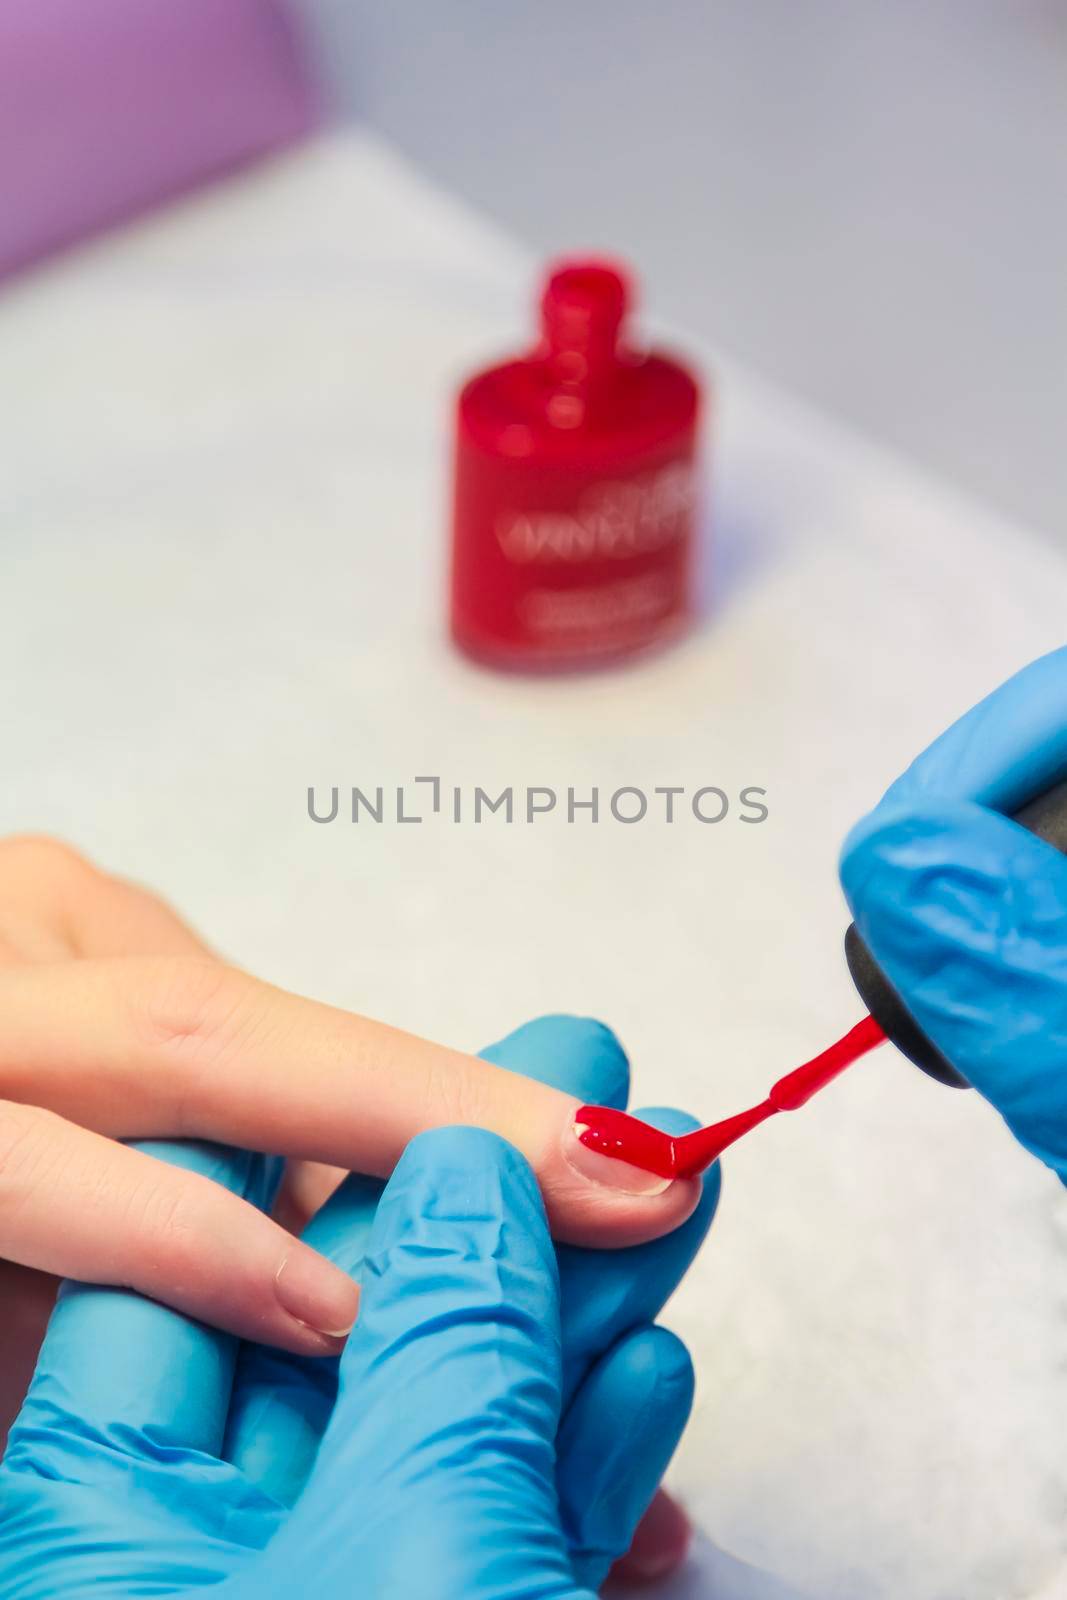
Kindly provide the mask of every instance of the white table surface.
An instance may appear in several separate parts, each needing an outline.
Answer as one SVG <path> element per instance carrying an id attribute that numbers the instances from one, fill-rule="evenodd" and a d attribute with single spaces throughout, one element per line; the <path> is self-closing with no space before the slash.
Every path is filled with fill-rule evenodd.
<path id="1" fill-rule="evenodd" d="M 1058 554 L 706 353 L 721 388 L 714 448 L 714 604 L 708 625 L 675 651 L 608 676 L 550 681 L 495 678 L 453 656 L 442 635 L 447 405 L 460 373 L 516 340 L 532 287 L 529 264 L 508 241 L 440 194 L 367 135 L 340 134 L 78 254 L 7 291 L 0 305 L 0 656 L 3 751 L 0 826 L 51 830 L 166 893 L 220 947 L 268 978 L 472 1049 L 535 1013 L 571 1008 L 610 1020 L 632 1052 L 639 1102 L 680 1102 L 710 1118 L 733 1110 L 860 1015 L 838 948 L 846 917 L 834 874 L 842 832 L 927 737 L 1005 674 L 1064 638 L 1067 572 Z M 1064 1284 L 1067 1198 L 975 1097 L 942 1091 L 884 1049 L 803 1113 L 771 1124 L 730 1154 L 714 1239 L 668 1314 L 698 1360 L 699 1402 L 673 1474 L 704 1535 L 692 1568 L 665 1593 L 769 1600 L 795 1588 L 831 1600 L 1010 1600 L 1062 1592 L 1067 1468 Z M 619 825 L 313 825 L 306 815 L 306 786 L 402 784 L 422 772 L 465 786 L 765 785 L 772 813 L 765 826 Z"/>

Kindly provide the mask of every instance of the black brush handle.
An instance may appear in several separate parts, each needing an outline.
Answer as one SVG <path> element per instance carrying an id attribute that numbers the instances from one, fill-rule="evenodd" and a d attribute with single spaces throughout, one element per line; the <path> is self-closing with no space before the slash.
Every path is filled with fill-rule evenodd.
<path id="1" fill-rule="evenodd" d="M 878 965 L 853 923 L 848 928 L 845 937 L 845 955 L 852 978 L 867 1009 L 886 1034 L 910 1060 L 940 1082 L 955 1087 L 968 1087 L 967 1082 L 920 1028 Z M 1014 820 L 1067 856 L 1067 779 L 1023 806 L 1014 816 Z"/>

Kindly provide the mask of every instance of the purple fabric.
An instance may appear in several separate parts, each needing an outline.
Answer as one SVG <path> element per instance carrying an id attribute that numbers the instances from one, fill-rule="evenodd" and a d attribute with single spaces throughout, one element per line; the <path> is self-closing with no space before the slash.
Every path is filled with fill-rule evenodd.
<path id="1" fill-rule="evenodd" d="M 0 275 L 201 180 L 298 137 L 314 123 L 315 95 L 288 18 L 274 0 L 0 0 Z"/>

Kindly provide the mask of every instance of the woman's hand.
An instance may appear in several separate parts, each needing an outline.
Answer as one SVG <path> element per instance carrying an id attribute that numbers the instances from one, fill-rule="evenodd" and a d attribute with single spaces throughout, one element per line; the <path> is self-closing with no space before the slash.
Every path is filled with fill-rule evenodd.
<path id="1" fill-rule="evenodd" d="M 584 1245 L 627 1246 L 667 1233 L 690 1216 L 700 1191 L 697 1183 L 664 1183 L 583 1149 L 571 1132 L 576 1098 L 473 1057 L 266 985 L 215 959 L 174 913 L 148 893 L 99 871 L 71 850 L 45 838 L 0 841 L 0 1257 L 20 1268 L 137 1290 L 218 1327 L 302 1353 L 335 1353 L 356 1314 L 358 1294 L 349 1278 L 266 1214 L 197 1173 L 166 1166 L 118 1141 L 137 1138 L 197 1138 L 387 1177 L 415 1133 L 458 1122 L 483 1126 L 514 1143 L 535 1169 L 556 1238 Z M 25 1384 L 18 1353 L 31 1347 L 51 1297 L 49 1283 L 9 1266 L 5 1291 L 17 1287 L 16 1350 L 3 1352 L 16 1390 Z M 306 1180 L 306 1170 L 291 1192 L 310 1210 L 330 1185 Z"/>

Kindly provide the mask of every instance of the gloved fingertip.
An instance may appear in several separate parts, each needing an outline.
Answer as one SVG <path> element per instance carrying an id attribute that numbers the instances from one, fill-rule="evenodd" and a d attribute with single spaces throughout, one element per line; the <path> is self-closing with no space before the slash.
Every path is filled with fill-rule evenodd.
<path id="1" fill-rule="evenodd" d="M 537 1017 L 480 1053 L 483 1058 L 514 1072 L 521 1072 L 550 1087 L 557 1088 L 585 1102 L 624 1107 L 629 1093 L 630 1070 L 626 1053 L 613 1029 L 593 1018 L 561 1013 Z"/>
<path id="2" fill-rule="evenodd" d="M 847 848 L 842 871 L 858 930 L 916 1022 L 963 1077 L 1004 1115 L 1019 1140 L 1060 1172 L 1064 1164 L 1062 1063 L 1067 1037 L 1067 863 L 1055 848 L 1004 816 L 974 802 L 937 799 L 906 809 L 882 807 L 864 822 Z"/>
<path id="3" fill-rule="evenodd" d="M 842 881 L 860 931 L 878 959 L 896 963 L 904 971 L 926 972 L 949 952 L 982 957 L 1005 948 L 1007 940 L 1027 931 L 1039 942 L 1050 929 L 1059 937 L 1059 923 L 1067 917 L 1067 864 L 1055 849 L 1004 816 L 967 801 L 931 801 L 918 808 L 873 813 L 851 836 L 841 861 Z"/>
<path id="4" fill-rule="evenodd" d="M 410 1140 L 395 1168 L 389 1188 L 408 1182 L 434 1181 L 442 1172 L 499 1172 L 507 1175 L 528 1188 L 536 1189 L 536 1182 L 528 1162 L 515 1146 L 495 1132 L 476 1126 L 451 1125 L 422 1131 Z"/>
<path id="5" fill-rule="evenodd" d="M 851 837 L 841 864 L 842 882 L 859 930 L 878 960 L 897 964 L 903 972 L 925 973 L 948 952 L 984 951 L 999 942 L 1023 909 L 1027 884 L 1044 877 L 1050 848 L 1007 819 L 969 802 L 931 802 L 918 809 L 873 814 Z M 1067 914 L 1067 868 L 1056 870 L 1060 858 L 1053 856 L 1053 870 L 1046 889 L 1051 899 L 1059 895 Z"/>
<path id="6" fill-rule="evenodd" d="M 689 1350 L 682 1340 L 668 1328 L 654 1326 L 632 1336 L 628 1346 L 628 1366 L 633 1380 L 639 1391 L 644 1390 L 658 1404 L 671 1408 L 676 1419 L 691 1410 L 695 1389 L 695 1370 Z"/>
<path id="7" fill-rule="evenodd" d="M 877 812 L 872 812 L 862 818 L 850 828 L 842 844 L 838 860 L 838 874 L 849 906 L 855 916 L 858 901 L 862 900 L 871 867 L 876 857 L 869 848 L 872 834 L 876 834 L 880 824 Z"/>
<path id="8" fill-rule="evenodd" d="M 576 1394 L 560 1434 L 560 1494 L 579 1570 L 587 1581 L 600 1582 L 614 1559 L 627 1549 L 678 1443 L 691 1411 L 694 1389 L 693 1365 L 684 1344 L 665 1329 L 647 1325 L 628 1335 L 597 1364 Z"/>
<path id="9" fill-rule="evenodd" d="M 367 1248 L 364 1285 L 391 1300 L 407 1297 L 428 1304 L 443 1287 L 490 1272 L 510 1279 L 529 1271 L 547 1273 L 555 1286 L 557 1269 L 538 1183 L 528 1162 L 514 1146 L 497 1134 L 478 1127 L 450 1126 L 424 1131 L 409 1142 L 379 1202 Z M 426 1270 L 430 1259 L 440 1264 L 437 1271 Z"/>
<path id="10" fill-rule="evenodd" d="M 927 861 L 931 844 L 958 829 L 958 819 L 954 806 L 947 802 L 907 806 L 886 801 L 854 825 L 846 836 L 839 858 L 839 874 L 849 904 L 858 921 L 877 892 L 883 893 L 893 880 L 901 881 Z M 946 859 L 942 849 L 940 860 Z"/>

